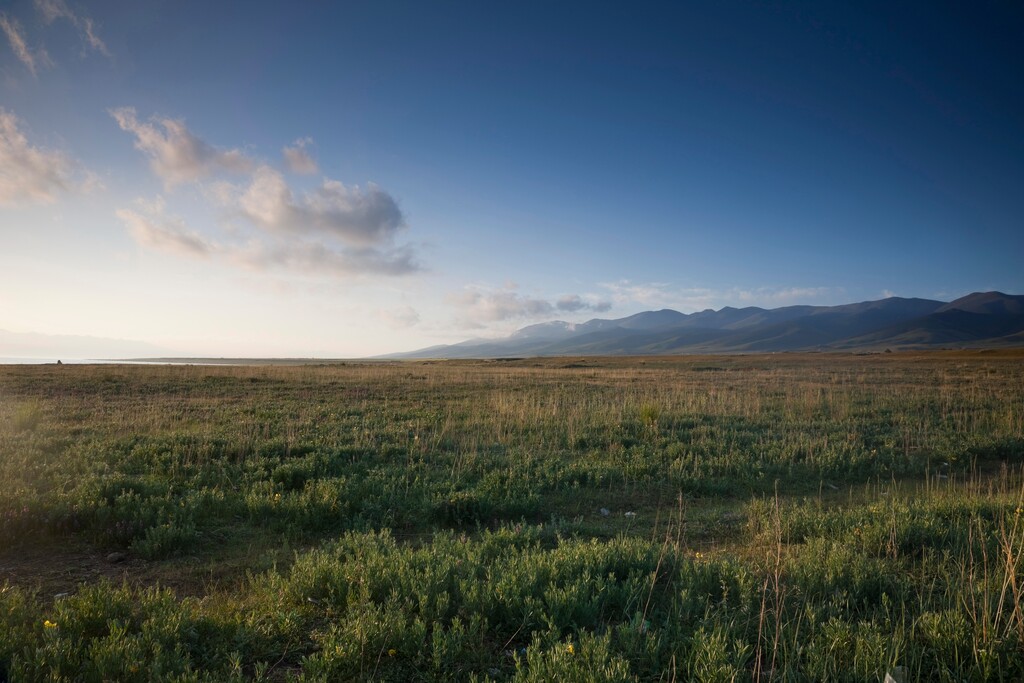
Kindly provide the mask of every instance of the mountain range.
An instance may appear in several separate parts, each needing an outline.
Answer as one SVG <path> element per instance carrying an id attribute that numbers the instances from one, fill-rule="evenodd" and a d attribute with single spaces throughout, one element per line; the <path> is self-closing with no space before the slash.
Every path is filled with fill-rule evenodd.
<path id="1" fill-rule="evenodd" d="M 770 309 L 756 307 L 709 309 L 687 315 L 670 309 L 643 312 L 619 319 L 594 319 L 584 323 L 553 321 L 527 326 L 502 339 L 470 340 L 455 344 L 437 346 L 389 356 L 395 358 L 501 358 L 533 356 L 734 353 L 949 348 L 982 348 L 1024 346 L 1024 296 L 980 291 L 949 302 L 925 299 L 896 297 L 836 306 L 792 306 Z"/>

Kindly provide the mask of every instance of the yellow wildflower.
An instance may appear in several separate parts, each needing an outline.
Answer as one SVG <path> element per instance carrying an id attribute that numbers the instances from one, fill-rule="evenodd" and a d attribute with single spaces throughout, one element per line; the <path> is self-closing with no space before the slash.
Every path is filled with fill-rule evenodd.
<path id="1" fill-rule="evenodd" d="M 569 654 L 574 654 L 575 650 L 574 649 L 574 645 L 570 642 L 566 647 L 566 652 Z"/>
<path id="2" fill-rule="evenodd" d="M 44 628 L 49 629 L 53 629 L 57 627 L 57 623 L 53 622 L 52 622 L 47 619 L 48 620 L 44 620 Z"/>
<path id="3" fill-rule="evenodd" d="M 388 653 L 387 653 L 389 657 L 394 657 L 397 653 L 396 649 L 392 648 L 390 650 L 389 648 Z"/>

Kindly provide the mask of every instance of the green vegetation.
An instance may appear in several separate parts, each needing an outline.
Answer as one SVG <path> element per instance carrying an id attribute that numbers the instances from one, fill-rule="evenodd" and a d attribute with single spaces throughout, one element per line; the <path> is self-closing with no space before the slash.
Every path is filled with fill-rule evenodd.
<path id="1" fill-rule="evenodd" d="M 18 366 L 0 368 L 0 681 L 205 680 L 784 681 L 881 680 L 887 672 L 904 681 L 1024 681 L 1024 355 L 997 353 L 805 355 L 232 367 Z"/>

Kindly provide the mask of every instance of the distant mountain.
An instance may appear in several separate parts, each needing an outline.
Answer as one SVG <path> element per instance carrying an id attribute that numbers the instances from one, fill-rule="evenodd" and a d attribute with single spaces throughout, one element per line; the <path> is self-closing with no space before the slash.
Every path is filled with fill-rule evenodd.
<path id="1" fill-rule="evenodd" d="M 561 321 L 553 321 L 551 322 L 541 323 L 528 326 L 520 329 L 510 335 L 510 339 L 523 340 L 553 340 L 565 338 L 573 334 L 577 325 Z"/>
<path id="2" fill-rule="evenodd" d="M 1013 296 L 995 292 L 972 294 L 944 305 L 931 314 L 910 320 L 899 322 L 861 338 L 850 340 L 854 345 L 888 343 L 899 345 L 929 346 L 934 345 L 979 346 L 1013 346 L 1021 344 L 1013 338 L 1024 334 L 1024 296 Z"/>
<path id="3" fill-rule="evenodd" d="M 69 358 L 86 359 L 109 358 L 125 358 L 147 356 L 166 356 L 173 353 L 169 349 L 148 343 L 131 340 L 75 335 L 54 335 L 26 332 L 16 332 L 0 329 L 0 358 Z"/>
<path id="4" fill-rule="evenodd" d="M 526 326 L 504 339 L 476 340 L 388 356 L 394 358 L 485 358 L 578 355 L 632 355 L 757 352 L 948 347 L 991 347 L 1024 345 L 1024 296 L 989 292 L 972 294 L 948 303 L 934 300 L 895 297 L 836 306 L 792 306 L 773 309 L 728 307 L 687 314 L 668 309 L 638 313 L 621 319 L 595 319 L 581 324 L 555 321 Z"/>
<path id="5" fill-rule="evenodd" d="M 939 311 L 958 310 L 982 314 L 1016 316 L 1024 315 L 1024 296 L 1007 295 L 1000 292 L 984 292 L 971 294 L 956 300 L 942 307 Z"/>

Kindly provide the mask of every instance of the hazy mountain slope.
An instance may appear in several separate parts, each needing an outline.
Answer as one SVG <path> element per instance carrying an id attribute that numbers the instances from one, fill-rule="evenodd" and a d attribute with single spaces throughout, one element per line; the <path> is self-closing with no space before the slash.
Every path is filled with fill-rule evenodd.
<path id="1" fill-rule="evenodd" d="M 891 298 L 886 300 L 831 307 L 808 307 L 806 314 L 801 317 L 774 324 L 763 324 L 747 327 L 736 333 L 720 338 L 712 348 L 725 351 L 773 351 L 808 350 L 837 345 L 850 338 L 865 335 L 894 323 L 917 318 L 925 312 L 935 311 L 943 302 L 914 299 Z"/>
<path id="2" fill-rule="evenodd" d="M 728 334 L 728 331 L 701 328 L 690 330 L 606 330 L 559 342 L 546 347 L 537 355 L 647 355 L 659 353 L 675 353 L 677 349 L 696 344 L 708 343 Z"/>
<path id="3" fill-rule="evenodd" d="M 939 311 L 945 305 L 942 301 L 914 298 L 891 297 L 882 300 L 870 301 L 827 307 L 818 307 L 811 315 L 830 314 L 842 314 L 853 315 L 873 313 L 880 319 L 887 317 L 894 320 L 921 317 Z"/>
<path id="4" fill-rule="evenodd" d="M 987 346 L 1001 338 L 1024 332 L 1024 315 L 992 315 L 955 309 L 947 309 L 921 318 L 901 323 L 849 340 L 848 345 L 853 346 L 902 345 L 913 345 L 920 346 L 962 344 L 974 342 L 985 342 Z"/>
<path id="5" fill-rule="evenodd" d="M 619 319 L 596 319 L 578 324 L 556 321 L 528 326 L 503 339 L 470 341 L 391 356 L 409 358 L 441 357 L 452 358 L 541 356 L 546 355 L 629 355 L 731 352 L 761 352 L 945 345 L 965 345 L 994 346 L 1019 344 L 1024 336 L 1024 296 L 989 292 L 972 294 L 950 303 L 925 299 L 897 297 L 835 306 L 793 306 L 774 309 L 726 307 L 718 311 L 707 310 L 687 315 L 673 310 L 647 311 Z"/>
<path id="6" fill-rule="evenodd" d="M 576 333 L 576 329 L 578 325 L 562 321 L 553 321 L 531 325 L 520 329 L 511 334 L 509 340 L 555 340 L 565 338 Z"/>
<path id="7" fill-rule="evenodd" d="M 971 294 L 944 305 L 938 311 L 957 310 L 992 315 L 1000 315 L 1017 316 L 1024 315 L 1024 296 L 1007 295 L 1000 292 L 984 292 Z"/>
<path id="8" fill-rule="evenodd" d="M 661 309 L 663 310 L 641 312 L 617 321 L 617 326 L 624 329 L 641 330 L 648 330 L 668 328 L 676 326 L 685 321 L 690 316 L 670 309 Z"/>
<path id="9" fill-rule="evenodd" d="M 737 330 L 762 325 L 783 322 L 805 316 L 817 308 L 809 306 L 790 306 L 776 309 L 767 309 L 752 307 L 737 309 L 726 307 L 718 311 L 706 311 L 692 315 L 695 325 Z"/>

